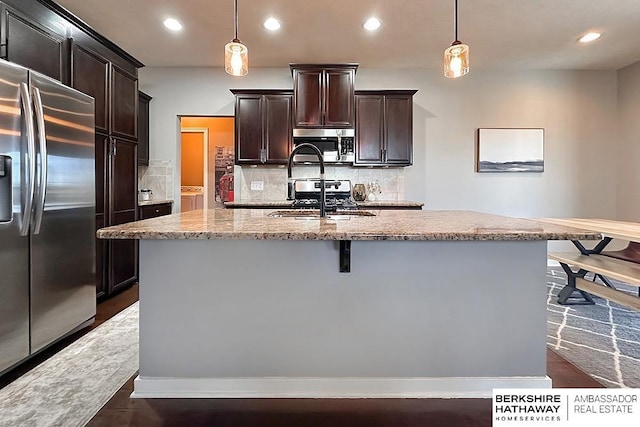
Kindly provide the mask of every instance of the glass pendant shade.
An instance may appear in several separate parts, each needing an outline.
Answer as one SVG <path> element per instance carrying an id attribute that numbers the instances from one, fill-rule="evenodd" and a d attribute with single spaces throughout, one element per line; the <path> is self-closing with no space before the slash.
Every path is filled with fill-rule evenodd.
<path id="1" fill-rule="evenodd" d="M 444 55 L 444 73 L 446 78 L 457 78 L 466 75 L 469 71 L 469 47 L 456 40 L 450 47 L 445 50 Z"/>
<path id="2" fill-rule="evenodd" d="M 235 76 L 245 76 L 248 72 L 248 49 L 239 39 L 234 39 L 225 45 L 225 71 L 229 74 Z"/>

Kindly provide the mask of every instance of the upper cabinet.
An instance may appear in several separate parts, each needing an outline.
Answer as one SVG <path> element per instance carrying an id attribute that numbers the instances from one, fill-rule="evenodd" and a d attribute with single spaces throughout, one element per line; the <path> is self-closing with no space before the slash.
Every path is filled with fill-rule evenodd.
<path id="1" fill-rule="evenodd" d="M 71 86 L 95 98 L 96 106 L 96 129 L 106 133 L 132 140 L 137 140 L 138 136 L 137 126 L 138 116 L 138 81 L 137 76 L 89 47 L 84 46 L 74 40 L 71 49 Z"/>
<path id="2" fill-rule="evenodd" d="M 95 128 L 106 133 L 107 133 L 109 128 L 109 99 L 108 95 L 109 87 L 109 83 L 110 62 L 105 58 L 73 42 L 71 53 L 72 51 L 71 83 L 73 87 L 95 98 Z"/>
<path id="3" fill-rule="evenodd" d="M 137 76 L 130 73 L 112 63 L 111 72 L 111 132 L 115 135 L 133 140 L 137 140 L 138 136 L 138 81 Z"/>
<path id="4" fill-rule="evenodd" d="M 352 128 L 354 124 L 354 83 L 357 64 L 330 64 L 326 65 L 308 64 L 291 64 L 294 88 L 294 120 L 293 127 L 298 128 Z"/>
<path id="5" fill-rule="evenodd" d="M 408 166 L 412 164 L 413 148 L 412 144 L 413 110 L 413 95 L 417 92 L 413 90 L 387 90 L 385 91 L 356 91 L 355 98 L 356 124 L 355 129 L 356 138 L 355 145 L 355 164 L 369 166 Z"/>
<path id="6" fill-rule="evenodd" d="M 53 25 L 47 26 L 50 22 L 40 21 L 5 4 L 0 4 L 1 18 L 1 41 L 0 56 L 6 60 L 34 70 L 64 83 L 68 83 L 67 73 L 68 55 L 66 29 Z"/>
<path id="7" fill-rule="evenodd" d="M 138 123 L 138 164 L 149 166 L 149 105 L 152 97 L 142 92 L 139 92 Z"/>
<path id="8" fill-rule="evenodd" d="M 292 114 L 293 92 L 284 90 L 232 90 L 235 96 L 235 154 L 236 164 L 256 165 L 261 164 L 286 164 L 292 148 Z"/>

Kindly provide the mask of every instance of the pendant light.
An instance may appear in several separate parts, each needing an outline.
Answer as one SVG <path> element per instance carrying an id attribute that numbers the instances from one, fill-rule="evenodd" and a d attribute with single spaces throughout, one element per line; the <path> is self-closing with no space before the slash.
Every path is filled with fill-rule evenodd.
<path id="1" fill-rule="evenodd" d="M 444 75 L 448 78 L 456 78 L 466 75 L 469 71 L 469 47 L 458 40 L 458 31 L 457 26 L 458 16 L 458 0 L 454 0 L 455 4 L 454 15 L 454 26 L 455 30 L 454 37 L 454 41 L 449 48 L 446 49 L 444 53 Z"/>
<path id="2" fill-rule="evenodd" d="M 245 76 L 248 72 L 248 48 L 237 38 L 238 28 L 238 21 L 237 0 L 234 0 L 234 39 L 225 45 L 225 71 L 229 74 L 235 76 Z"/>

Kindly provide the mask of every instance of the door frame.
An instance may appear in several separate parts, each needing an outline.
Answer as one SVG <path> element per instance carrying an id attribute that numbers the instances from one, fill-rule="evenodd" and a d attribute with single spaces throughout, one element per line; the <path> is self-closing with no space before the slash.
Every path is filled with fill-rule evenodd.
<path id="1" fill-rule="evenodd" d="M 209 128 L 191 127 L 181 127 L 180 132 L 181 138 L 181 142 L 180 146 L 181 148 L 180 155 L 181 153 L 180 162 L 182 159 L 182 151 L 183 147 L 182 142 L 182 133 L 202 133 L 204 138 L 203 145 L 204 149 L 203 158 L 203 203 L 203 208 L 206 209 L 208 208 L 208 156 L 209 134 Z M 181 168 L 180 184 L 180 188 L 182 185 L 182 171 Z"/>

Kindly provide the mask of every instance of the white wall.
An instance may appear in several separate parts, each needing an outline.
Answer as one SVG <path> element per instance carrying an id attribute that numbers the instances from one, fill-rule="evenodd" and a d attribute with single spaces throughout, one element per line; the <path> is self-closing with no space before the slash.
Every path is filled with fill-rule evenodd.
<path id="1" fill-rule="evenodd" d="M 640 172 L 638 166 L 640 162 L 640 62 L 618 70 L 618 96 L 619 138 L 619 166 L 617 170 L 618 186 L 617 193 L 618 219 L 640 222 Z"/>
<path id="2" fill-rule="evenodd" d="M 356 78 L 356 89 L 386 89 L 401 88 L 418 89 L 414 102 L 414 165 L 405 170 L 405 199 L 425 202 L 427 209 L 468 209 L 524 217 L 563 216 L 616 217 L 616 175 L 605 171 L 617 170 L 617 112 L 616 71 L 473 71 L 462 79 L 446 80 L 439 70 L 401 70 L 359 69 Z M 246 78 L 232 78 L 221 69 L 195 68 L 143 68 L 140 73 L 140 88 L 154 97 L 150 107 L 150 158 L 172 160 L 178 168 L 179 134 L 178 115 L 233 115 L 233 99 L 228 88 L 292 88 L 290 69 L 252 69 Z M 545 172 L 524 174 L 479 174 L 475 172 L 475 132 L 478 127 L 545 127 Z"/>

